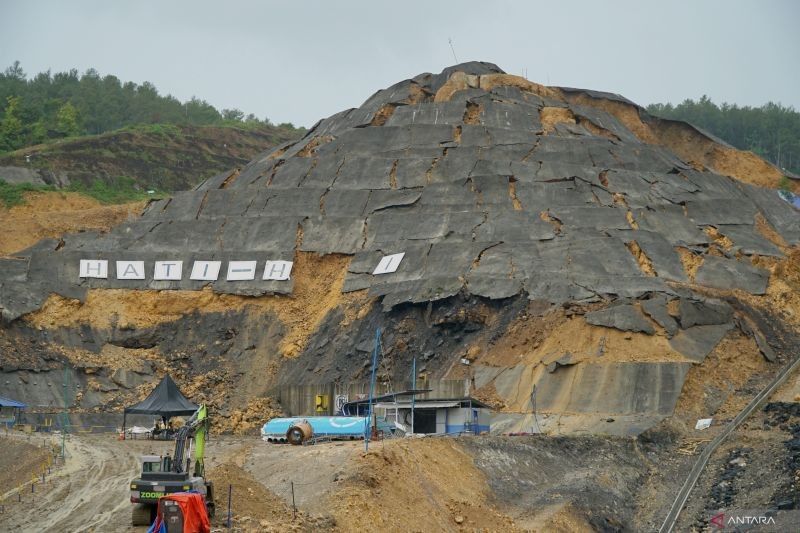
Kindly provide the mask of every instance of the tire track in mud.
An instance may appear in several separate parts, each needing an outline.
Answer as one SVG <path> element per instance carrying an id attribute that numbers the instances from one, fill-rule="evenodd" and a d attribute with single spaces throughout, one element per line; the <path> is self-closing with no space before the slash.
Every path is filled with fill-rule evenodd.
<path id="1" fill-rule="evenodd" d="M 0 518 L 0 529 L 14 531 L 64 532 L 101 531 L 137 531 L 144 528 L 131 528 L 130 521 L 129 482 L 137 475 L 139 446 L 133 447 L 113 441 L 110 436 L 98 437 L 77 437 L 73 436 L 67 444 L 67 462 L 63 469 L 51 478 L 52 485 L 43 487 L 32 502 L 17 505 L 8 511 L 6 517 Z"/>

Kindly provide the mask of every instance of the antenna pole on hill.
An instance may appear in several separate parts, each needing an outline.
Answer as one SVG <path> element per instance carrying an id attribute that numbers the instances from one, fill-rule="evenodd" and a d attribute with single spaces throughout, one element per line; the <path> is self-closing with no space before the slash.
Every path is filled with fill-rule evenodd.
<path id="1" fill-rule="evenodd" d="M 448 38 L 448 42 L 450 46 L 455 62 L 458 63 L 458 62 L 455 51 L 453 46 L 453 42 L 451 38 Z"/>

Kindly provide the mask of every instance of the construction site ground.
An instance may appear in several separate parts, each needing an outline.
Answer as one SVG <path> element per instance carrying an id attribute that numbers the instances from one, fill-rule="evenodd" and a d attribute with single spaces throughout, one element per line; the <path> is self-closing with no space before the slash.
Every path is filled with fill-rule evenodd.
<path id="1" fill-rule="evenodd" d="M 233 531 L 362 531 L 375 528 L 385 531 L 612 531 L 657 529 L 696 458 L 717 427 L 702 433 L 688 428 L 676 417 L 636 438 L 589 436 L 480 436 L 453 438 L 394 439 L 370 443 L 369 454 L 360 441 L 329 442 L 311 446 L 270 445 L 253 436 L 212 438 L 207 448 L 207 476 L 215 483 L 217 512 L 211 530 L 225 531 L 228 486 L 232 487 Z M 2 436 L 3 512 L 0 516 L 1 531 L 112 531 L 145 532 L 146 528 L 130 526 L 129 482 L 137 475 L 139 454 L 170 452 L 170 442 L 143 440 L 118 441 L 115 434 L 70 435 L 66 441 L 66 462 L 54 465 L 45 482 L 23 491 L 21 503 L 8 487 L 38 474 L 48 444 L 58 448 L 59 438 L 34 435 L 31 442 L 23 435 Z M 792 403 L 780 402 L 778 408 L 762 408 L 714 454 L 677 525 L 681 531 L 701 530 L 718 504 L 747 508 L 763 508 L 798 497 L 793 462 L 798 460 L 789 443 L 799 418 L 784 414 Z M 794 378 L 772 400 L 779 400 L 798 385 Z M 292 510 L 292 491 L 297 511 Z"/>

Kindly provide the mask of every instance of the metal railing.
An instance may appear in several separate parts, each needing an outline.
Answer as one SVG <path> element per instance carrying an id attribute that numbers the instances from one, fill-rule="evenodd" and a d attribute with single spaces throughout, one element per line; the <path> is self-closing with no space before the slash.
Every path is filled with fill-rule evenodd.
<path id="1" fill-rule="evenodd" d="M 683 508 L 712 454 L 725 439 L 764 401 L 777 390 L 794 370 L 800 367 L 800 356 L 795 361 L 783 368 L 762 391 L 758 393 L 737 416 L 725 427 L 723 431 L 704 448 L 672 505 L 659 531 L 661 533 L 668 533 L 672 532 Z"/>

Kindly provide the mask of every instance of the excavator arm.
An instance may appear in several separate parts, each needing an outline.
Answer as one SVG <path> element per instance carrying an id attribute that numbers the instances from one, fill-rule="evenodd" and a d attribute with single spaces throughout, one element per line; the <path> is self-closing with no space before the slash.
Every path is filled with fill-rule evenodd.
<path id="1" fill-rule="evenodd" d="M 195 457 L 194 476 L 201 477 L 204 475 L 204 454 L 205 443 L 208 431 L 209 423 L 207 408 L 203 403 L 184 426 L 180 428 L 176 434 L 175 449 L 173 457 L 172 471 L 178 473 L 184 472 L 189 467 L 189 462 L 186 458 L 186 453 L 190 446 L 191 440 L 194 440 L 195 448 L 194 453 Z"/>
<path id="2" fill-rule="evenodd" d="M 195 433 L 195 457 L 194 476 L 200 477 L 204 477 L 204 463 L 205 443 L 209 428 L 209 420 L 206 406 L 203 403 L 198 410 L 198 428 Z"/>

